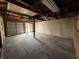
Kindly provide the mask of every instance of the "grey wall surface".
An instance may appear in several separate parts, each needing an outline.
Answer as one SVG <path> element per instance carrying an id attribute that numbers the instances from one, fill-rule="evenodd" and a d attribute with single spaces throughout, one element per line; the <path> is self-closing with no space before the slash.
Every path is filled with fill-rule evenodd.
<path id="1" fill-rule="evenodd" d="M 71 18 L 69 18 L 59 19 L 47 21 L 39 22 L 36 23 L 36 32 L 39 33 L 50 34 L 51 35 L 63 37 L 68 38 L 73 38 L 75 29 L 75 24 L 74 20 L 75 22 L 75 17 Z"/>
<path id="2" fill-rule="evenodd" d="M 16 33 L 16 29 L 15 22 L 8 22 L 10 21 L 6 22 L 6 27 L 7 25 L 6 30 L 7 28 L 7 33 L 8 37 L 10 35 L 15 35 Z"/>
<path id="3" fill-rule="evenodd" d="M 24 33 L 23 24 L 22 22 L 18 22 L 20 23 L 16 22 L 16 25 L 17 29 L 16 29 L 18 34 L 23 33 Z"/>
<path id="4" fill-rule="evenodd" d="M 23 22 L 13 22 L 7 21 L 6 23 L 7 35 L 8 36 L 10 36 L 18 34 L 24 33 Z"/>

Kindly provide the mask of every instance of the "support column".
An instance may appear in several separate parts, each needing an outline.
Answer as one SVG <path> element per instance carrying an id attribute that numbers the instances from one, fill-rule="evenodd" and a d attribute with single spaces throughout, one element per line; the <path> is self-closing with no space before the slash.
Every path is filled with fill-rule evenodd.
<path id="1" fill-rule="evenodd" d="M 27 32 L 27 36 L 28 34 L 28 22 L 27 25 L 27 30 L 26 28 Z"/>
<path id="2" fill-rule="evenodd" d="M 76 24 L 75 27 L 75 33 L 74 44 L 76 52 L 76 59 L 79 59 L 79 27 L 78 29 L 79 25 L 78 26 L 79 22 L 79 14 L 76 18 L 75 23 Z"/>
<path id="3" fill-rule="evenodd" d="M 5 40 L 5 36 L 4 29 L 4 23 L 2 15 L 0 15 L 0 48 L 4 47 L 3 46 L 3 40 Z"/>
<path id="4" fill-rule="evenodd" d="M 23 22 L 23 26 L 24 34 L 26 32 L 25 23 L 26 22 Z"/>
<path id="5" fill-rule="evenodd" d="M 35 39 L 35 19 L 33 19 L 33 36 Z"/>

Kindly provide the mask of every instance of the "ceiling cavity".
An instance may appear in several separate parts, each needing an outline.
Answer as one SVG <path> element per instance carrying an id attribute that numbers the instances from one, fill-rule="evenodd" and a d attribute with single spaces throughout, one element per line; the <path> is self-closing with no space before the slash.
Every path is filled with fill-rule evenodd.
<path id="1" fill-rule="evenodd" d="M 34 16 L 38 13 L 33 12 L 29 10 L 16 5 L 8 2 L 8 6 L 7 10 L 9 10 L 20 13 L 25 14 L 30 16 Z"/>
<path id="2" fill-rule="evenodd" d="M 10 12 L 9 13 L 10 16 L 14 15 L 10 13 L 12 13 L 19 15 L 18 17 L 20 18 L 23 18 L 28 19 L 26 18 L 30 19 L 34 19 L 32 18 L 43 20 L 48 19 L 61 18 L 65 18 L 72 17 L 77 15 L 78 12 L 79 14 L 79 0 L 7 0 L 8 2 L 7 10 L 9 10 L 6 12 Z M 6 10 L 5 7 L 6 9 L 6 4 L 2 3 L 2 5 L 0 2 L 0 11 Z M 0 0 L 0 1 L 4 1 L 2 0 Z M 21 16 L 22 14 L 22 17 Z"/>

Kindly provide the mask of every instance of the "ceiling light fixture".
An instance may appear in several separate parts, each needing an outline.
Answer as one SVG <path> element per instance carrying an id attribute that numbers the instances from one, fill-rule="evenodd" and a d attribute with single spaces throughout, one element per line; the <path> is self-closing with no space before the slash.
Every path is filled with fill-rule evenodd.
<path id="1" fill-rule="evenodd" d="M 48 7 L 51 11 L 55 13 L 56 12 L 61 11 L 59 9 L 53 0 L 41 0 L 42 3 Z"/>

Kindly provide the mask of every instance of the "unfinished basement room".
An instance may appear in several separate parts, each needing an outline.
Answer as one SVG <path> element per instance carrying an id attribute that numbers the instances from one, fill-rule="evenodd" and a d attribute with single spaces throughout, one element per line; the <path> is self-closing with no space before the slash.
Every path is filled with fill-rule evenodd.
<path id="1" fill-rule="evenodd" d="M 79 0 L 0 0 L 0 59 L 79 59 Z"/>

